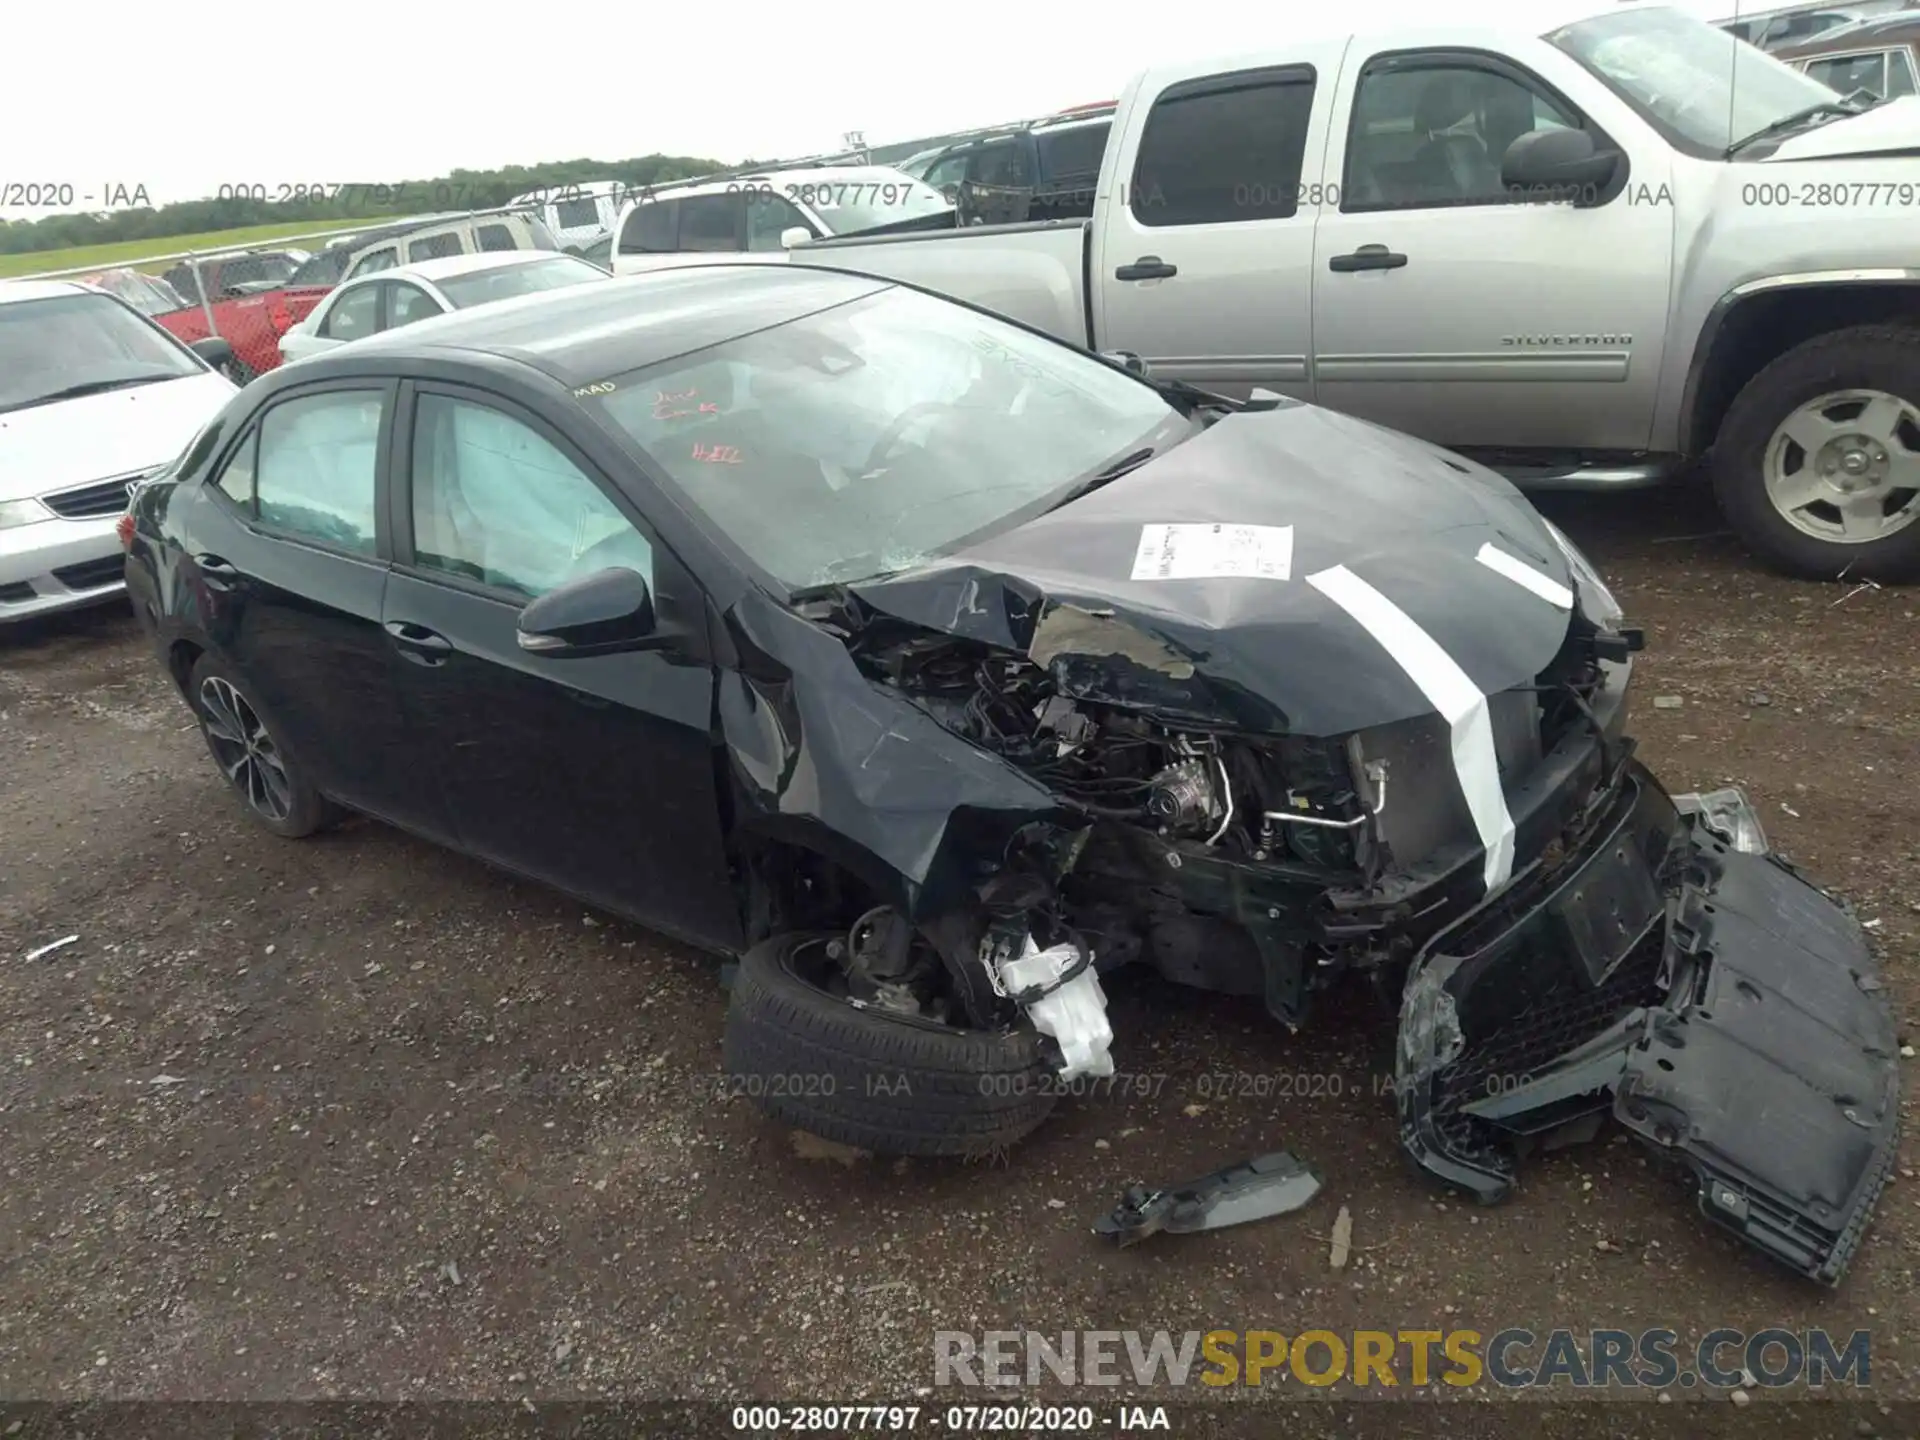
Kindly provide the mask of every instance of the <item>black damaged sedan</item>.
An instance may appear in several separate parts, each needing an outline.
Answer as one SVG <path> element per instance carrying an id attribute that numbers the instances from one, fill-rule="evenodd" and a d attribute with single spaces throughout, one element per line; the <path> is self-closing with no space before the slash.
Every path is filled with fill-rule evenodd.
<path id="1" fill-rule="evenodd" d="M 1399 1007 L 1397 1096 L 1404 1145 L 1434 1177 L 1487 1201 L 1505 1194 L 1527 1149 L 1616 1122 L 1692 1175 L 1703 1214 L 1809 1277 L 1837 1281 L 1858 1242 L 1894 1152 L 1897 1039 L 1876 969 L 1849 912 L 1773 854 L 1739 792 L 1669 797 L 1622 733 L 1635 633 L 1583 557 L 1502 480 L 1435 447 L 1289 399 L 1221 400 L 903 285 L 799 266 L 719 265 L 659 272 L 435 319 L 280 369 L 245 390 L 165 475 L 140 488 L 124 526 L 134 606 L 237 796 L 277 835 L 306 836 L 347 810 L 374 816 L 740 960 L 726 1030 L 726 1066 L 779 1118 L 882 1153 L 982 1153 L 1040 1124 L 1065 1078 L 1113 1073 L 1103 980 L 1128 965 L 1233 995 L 1296 1027 L 1332 985 L 1372 985 Z"/>

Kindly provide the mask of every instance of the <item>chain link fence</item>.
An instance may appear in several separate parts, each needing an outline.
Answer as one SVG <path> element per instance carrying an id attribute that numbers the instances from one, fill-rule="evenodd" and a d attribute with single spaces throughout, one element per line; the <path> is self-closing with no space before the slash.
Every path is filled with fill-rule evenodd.
<path id="1" fill-rule="evenodd" d="M 253 240 L 224 247 L 183 250 L 105 266 L 96 265 L 35 272 L 18 279 L 63 279 L 81 282 L 115 294 L 187 345 L 215 337 L 227 342 L 232 354 L 223 367 L 236 382 L 242 384 L 282 364 L 280 339 L 314 310 L 357 258 L 391 240 L 394 265 L 475 249 L 563 249 L 541 218 L 546 206 L 526 205 L 473 214 L 375 220 Z"/>

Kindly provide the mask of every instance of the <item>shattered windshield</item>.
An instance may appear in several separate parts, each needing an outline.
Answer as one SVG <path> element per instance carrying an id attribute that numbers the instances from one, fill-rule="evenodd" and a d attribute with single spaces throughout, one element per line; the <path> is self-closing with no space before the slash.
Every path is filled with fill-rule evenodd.
<path id="1" fill-rule="evenodd" d="M 1575 59 L 1650 121 L 1675 145 L 1699 156 L 1722 157 L 1735 142 L 1812 106 L 1840 99 L 1830 87 L 1719 28 L 1680 10 L 1659 8 L 1606 14 L 1549 33 L 1545 38 Z"/>
<path id="2" fill-rule="evenodd" d="M 907 569 L 1043 509 L 1117 459 L 1173 444 L 1197 426 L 1151 387 L 1099 360 L 990 317 L 918 292 L 890 289 L 587 388 L 581 397 L 637 442 L 712 525 L 790 592 Z"/>

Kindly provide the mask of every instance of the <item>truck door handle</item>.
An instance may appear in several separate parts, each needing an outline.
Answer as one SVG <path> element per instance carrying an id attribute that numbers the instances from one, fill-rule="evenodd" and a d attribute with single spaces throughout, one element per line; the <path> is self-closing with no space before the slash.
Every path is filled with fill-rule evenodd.
<path id="1" fill-rule="evenodd" d="M 1329 261 L 1330 270 L 1343 273 L 1371 270 L 1386 270 L 1404 268 L 1409 261 L 1406 255 L 1390 251 L 1384 244 L 1370 244 L 1362 246 L 1355 252 L 1331 257 Z"/>
<path id="2" fill-rule="evenodd" d="M 423 626 L 409 622 L 392 621 L 384 625 L 396 648 L 405 658 L 426 666 L 439 666 L 454 649 L 450 641 Z"/>
<path id="3" fill-rule="evenodd" d="M 231 590 L 241 577 L 238 568 L 214 554 L 199 554 L 194 557 L 195 564 L 208 589 L 220 592 Z"/>
<path id="4" fill-rule="evenodd" d="M 1116 280 L 1131 281 L 1170 278 L 1177 274 L 1177 267 L 1162 260 L 1157 256 L 1142 256 L 1131 264 L 1125 264 L 1117 267 L 1114 273 Z"/>

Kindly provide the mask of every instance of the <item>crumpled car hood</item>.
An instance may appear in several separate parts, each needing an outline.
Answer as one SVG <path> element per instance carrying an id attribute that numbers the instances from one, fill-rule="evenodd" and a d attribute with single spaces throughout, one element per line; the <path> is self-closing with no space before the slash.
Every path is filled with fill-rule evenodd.
<path id="1" fill-rule="evenodd" d="M 1148 463 L 1065 506 L 927 566 L 849 588 L 867 607 L 903 621 L 1031 655 L 1069 696 L 1251 730 L 1332 736 L 1430 713 L 1435 706 L 1386 644 L 1312 581 L 1340 568 L 1363 581 L 1427 634 L 1485 695 L 1530 682 L 1549 665 L 1567 636 L 1573 582 L 1567 557 L 1528 502 L 1498 475 L 1421 441 L 1311 405 L 1234 414 Z M 1220 570 L 1211 536 L 1189 532 L 1160 546 L 1144 578 L 1135 578 L 1146 526 L 1276 526 L 1290 531 L 1291 556 L 1276 536 L 1256 563 L 1267 573 L 1160 579 L 1153 568 Z M 1487 546 L 1506 572 L 1523 565 L 1535 580 L 1526 584 L 1481 558 Z"/>

